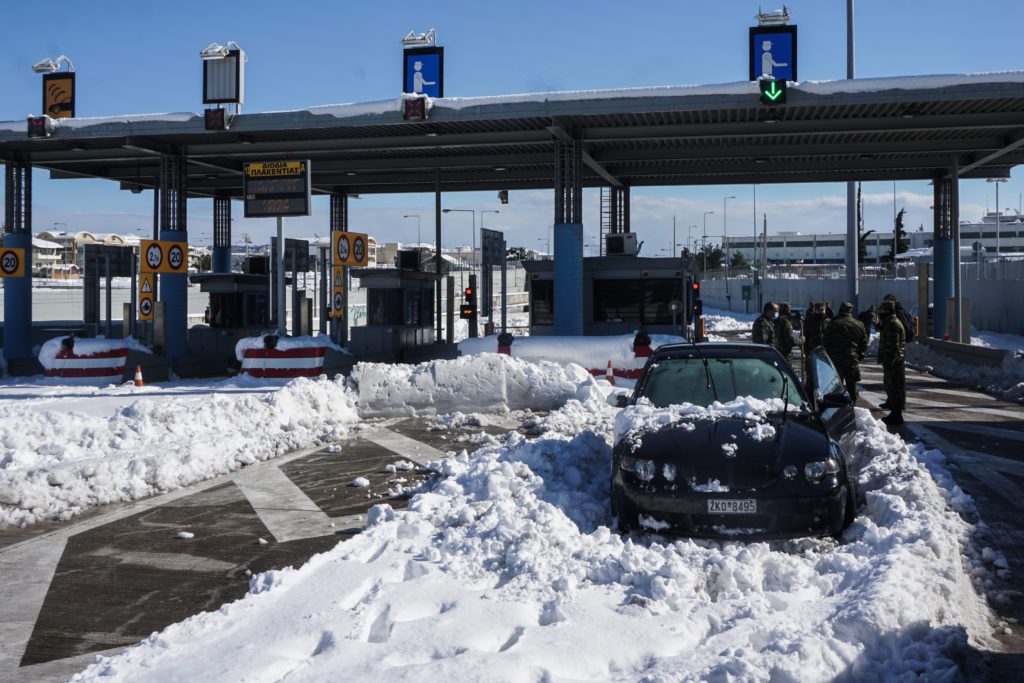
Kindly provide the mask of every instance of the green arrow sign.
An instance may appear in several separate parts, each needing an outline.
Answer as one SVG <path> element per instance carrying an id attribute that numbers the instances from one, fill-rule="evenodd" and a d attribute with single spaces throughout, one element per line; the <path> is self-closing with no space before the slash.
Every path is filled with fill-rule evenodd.
<path id="1" fill-rule="evenodd" d="M 760 81 L 761 101 L 764 104 L 781 104 L 786 102 L 787 83 L 783 80 L 777 80 L 765 79 Z"/>

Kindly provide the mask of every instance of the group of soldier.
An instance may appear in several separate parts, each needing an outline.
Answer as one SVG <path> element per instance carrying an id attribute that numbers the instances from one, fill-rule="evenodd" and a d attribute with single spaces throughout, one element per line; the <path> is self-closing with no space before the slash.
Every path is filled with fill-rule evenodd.
<path id="1" fill-rule="evenodd" d="M 812 362 L 811 351 L 820 346 L 826 351 L 853 401 L 858 399 L 858 383 L 861 378 L 859 366 L 867 354 L 869 330 L 873 325 L 879 332 L 878 361 L 882 367 L 887 400 L 880 406 L 891 411 L 882 421 L 891 426 L 903 424 L 903 413 L 906 404 L 905 371 L 904 361 L 906 343 L 912 339 L 914 332 L 911 319 L 894 295 L 887 295 L 879 308 L 876 316 L 873 306 L 854 317 L 852 304 L 843 302 L 836 316 L 826 302 L 812 302 L 800 324 L 802 328 L 800 339 L 796 337 L 789 303 L 766 302 L 762 315 L 755 320 L 752 330 L 752 342 L 773 346 L 790 362 L 795 346 L 802 346 L 808 371 Z"/>

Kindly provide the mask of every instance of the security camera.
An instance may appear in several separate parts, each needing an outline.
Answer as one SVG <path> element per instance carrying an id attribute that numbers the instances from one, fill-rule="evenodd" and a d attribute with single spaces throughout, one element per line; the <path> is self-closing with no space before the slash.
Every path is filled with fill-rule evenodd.
<path id="1" fill-rule="evenodd" d="M 55 72 L 59 65 L 50 58 L 44 58 L 32 66 L 33 72 L 46 74 Z"/>

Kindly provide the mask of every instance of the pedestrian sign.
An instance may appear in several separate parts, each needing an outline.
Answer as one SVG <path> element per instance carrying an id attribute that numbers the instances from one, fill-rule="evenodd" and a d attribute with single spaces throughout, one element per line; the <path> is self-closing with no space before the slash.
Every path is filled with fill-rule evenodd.
<path id="1" fill-rule="evenodd" d="M 141 244 L 142 260 L 141 272 L 156 273 L 187 273 L 188 261 L 188 245 L 184 242 L 179 242 L 148 240 L 143 240 Z"/>
<path id="2" fill-rule="evenodd" d="M 415 48 L 404 50 L 403 81 L 403 88 L 402 92 L 436 98 L 443 98 L 443 76 L 444 48 L 439 46 Z"/>
<path id="3" fill-rule="evenodd" d="M 0 277 L 24 277 L 25 273 L 25 250 L 22 248 L 4 248 L 0 247 Z"/>
<path id="4" fill-rule="evenodd" d="M 758 80 L 763 77 L 787 81 L 797 81 L 797 25 L 768 25 L 749 28 L 749 80 Z"/>

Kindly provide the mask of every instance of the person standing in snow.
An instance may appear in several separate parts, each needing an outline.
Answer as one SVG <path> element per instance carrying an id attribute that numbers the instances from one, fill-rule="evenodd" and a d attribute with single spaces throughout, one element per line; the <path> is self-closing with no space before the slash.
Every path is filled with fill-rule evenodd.
<path id="1" fill-rule="evenodd" d="M 791 361 L 792 351 L 797 344 L 791 319 L 791 308 L 789 303 L 785 302 L 779 305 L 779 312 L 778 316 L 774 321 L 775 331 L 776 347 L 783 356 L 789 361 Z"/>
<path id="2" fill-rule="evenodd" d="M 776 303 L 769 301 L 764 306 L 762 315 L 754 321 L 752 331 L 752 342 L 758 344 L 763 344 L 775 347 L 776 343 L 775 321 L 778 317 L 779 313 L 779 308 Z"/>
<path id="3" fill-rule="evenodd" d="M 883 370 L 883 378 L 887 399 L 880 407 L 890 409 L 890 414 L 882 419 L 884 423 L 893 426 L 903 424 L 904 420 L 902 415 L 906 402 L 905 369 L 904 365 L 906 338 L 903 326 L 896 315 L 895 302 L 891 300 L 885 300 L 879 309 L 880 323 L 880 332 L 878 352 L 878 358 Z"/>
<path id="4" fill-rule="evenodd" d="M 825 329 L 823 337 L 823 345 L 841 377 L 853 401 L 856 402 L 858 395 L 857 383 L 860 379 L 859 363 L 867 354 L 868 336 L 863 324 L 852 316 L 853 307 L 851 303 L 845 302 L 840 305 L 838 316 Z"/>
<path id="5" fill-rule="evenodd" d="M 811 352 L 822 344 L 824 331 L 827 323 L 825 316 L 826 306 L 824 302 L 815 302 L 804 320 L 802 337 L 803 353 L 806 365 L 805 372 L 809 373 L 810 363 L 809 358 Z M 810 376 L 806 373 L 805 378 Z"/>

